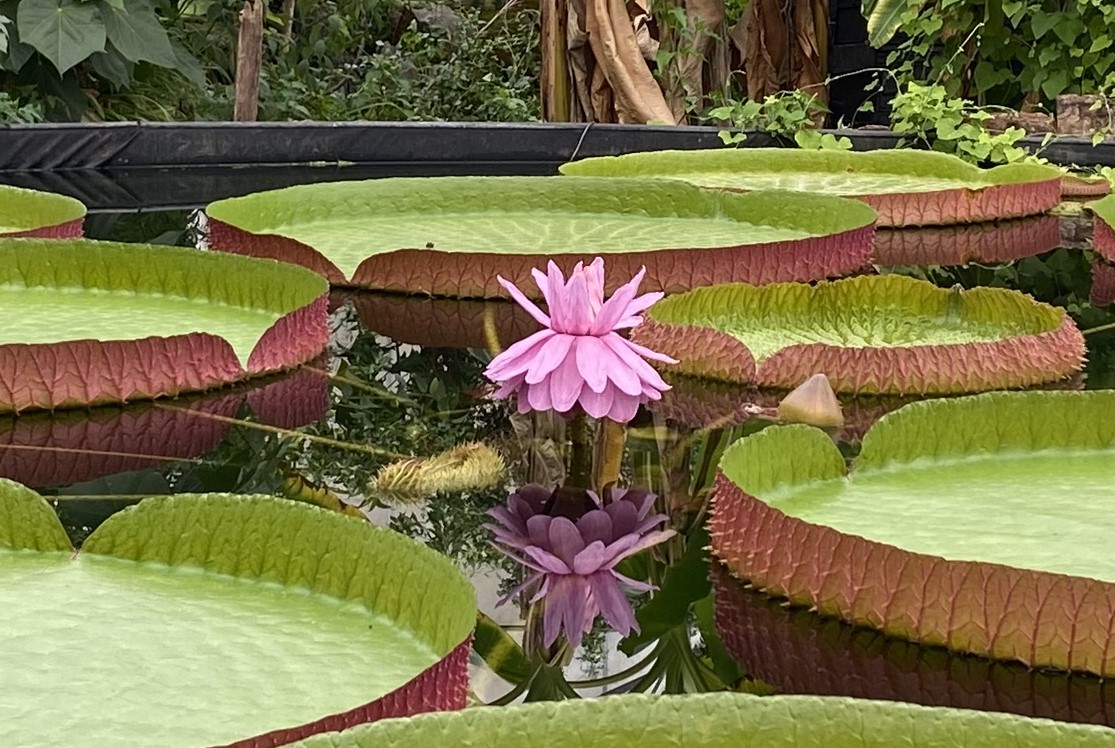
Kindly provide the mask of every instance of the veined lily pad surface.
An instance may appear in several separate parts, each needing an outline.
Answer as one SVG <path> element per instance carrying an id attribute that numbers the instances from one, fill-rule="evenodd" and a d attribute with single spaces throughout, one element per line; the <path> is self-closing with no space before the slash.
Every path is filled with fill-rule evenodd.
<path id="1" fill-rule="evenodd" d="M 15 237 L 69 238 L 82 236 L 86 208 L 80 201 L 61 195 L 5 185 L 0 185 L 0 236 Z"/>
<path id="2" fill-rule="evenodd" d="M 546 177 L 451 177 L 389 179 L 304 185 L 215 202 L 208 207 L 211 245 L 216 249 L 295 262 L 323 274 L 335 285 L 460 297 L 505 297 L 496 275 L 512 281 L 527 293 L 534 293 L 529 271 L 553 259 L 567 272 L 577 263 L 601 254 L 607 257 L 609 293 L 646 265 L 645 290 L 678 291 L 713 282 L 742 281 L 755 283 L 815 279 L 846 274 L 867 263 L 875 213 L 850 201 L 784 193 L 741 195 L 705 191 L 679 181 L 584 179 Z"/>
<path id="3" fill-rule="evenodd" d="M 327 284 L 312 273 L 284 264 L 192 250 L 72 240 L 68 241 L 0 240 L 0 313 L 7 322 L 0 330 L 0 411 L 20 411 L 31 408 L 48 409 L 142 399 L 202 390 L 297 366 L 320 354 L 327 341 Z"/>
<path id="4" fill-rule="evenodd" d="M 201 495 L 147 500 L 112 517 L 90 536 L 75 556 L 54 513 L 40 496 L 17 484 L 0 481 L 0 596 L 5 642 L 0 651 L 0 743 L 15 746 L 60 746 L 269 746 L 375 719 L 465 705 L 468 644 L 476 615 L 472 588 L 448 560 L 402 536 L 332 512 L 268 497 Z"/>
<path id="5" fill-rule="evenodd" d="M 1115 472 L 1115 391 L 991 393 L 972 397 L 916 402 L 882 418 L 865 436 L 861 452 L 850 474 L 840 453 L 823 431 L 796 426 L 767 429 L 728 448 L 720 464 L 710 528 L 713 552 L 735 574 L 773 595 L 858 625 L 873 627 L 900 638 L 1033 666 L 1115 676 L 1115 556 L 1110 552 L 1115 500 L 1111 487 Z"/>
<path id="6" fill-rule="evenodd" d="M 1111 195 L 1092 204 L 1091 208 L 1095 216 L 1094 233 L 1094 245 L 1098 253 L 1109 261 L 1115 262 L 1115 195 Z"/>
<path id="7" fill-rule="evenodd" d="M 863 153 L 790 149 L 743 148 L 696 151 L 659 151 L 587 159 L 562 165 L 561 172 L 568 175 L 611 177 L 653 177 L 683 180 L 703 187 L 741 191 L 779 189 L 852 197 L 871 205 L 878 212 L 878 226 L 947 225 L 1018 217 L 1043 213 L 1061 201 L 1060 171 L 1052 167 L 1029 164 L 1010 164 L 983 170 L 946 153 L 910 150 L 883 150 Z"/>
<path id="8" fill-rule="evenodd" d="M 825 373 L 836 391 L 869 394 L 952 394 L 1037 385 L 1069 377 L 1083 366 L 1084 338 L 1066 312 L 1017 292 L 999 289 L 941 289 L 928 282 L 896 275 L 864 276 L 811 286 L 803 284 L 777 284 L 761 287 L 739 284 L 706 287 L 663 300 L 650 309 L 644 323 L 633 330 L 632 340 L 680 360 L 672 369 L 680 373 L 790 390 L 815 373 Z"/>
<path id="9" fill-rule="evenodd" d="M 887 702 L 833 698 L 716 693 L 681 697 L 633 695 L 613 696 L 600 699 L 537 703 L 505 708 L 475 708 L 458 712 L 423 715 L 408 720 L 389 720 L 337 734 L 314 737 L 299 744 L 303 748 L 371 748 L 381 746 L 424 748 L 448 741 L 461 745 L 513 748 L 607 748 L 638 745 L 648 748 L 885 748 L 900 745 L 912 748 L 953 748 L 1000 745 L 1016 748 L 1097 747 L 1115 745 L 1115 731 L 1105 728 L 970 711 L 934 708 Z"/>

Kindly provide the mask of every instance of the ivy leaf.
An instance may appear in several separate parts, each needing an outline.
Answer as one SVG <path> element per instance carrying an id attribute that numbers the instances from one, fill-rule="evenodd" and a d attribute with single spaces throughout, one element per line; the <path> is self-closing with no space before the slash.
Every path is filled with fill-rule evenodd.
<path id="1" fill-rule="evenodd" d="M 1031 28 L 1034 35 L 1035 39 L 1039 39 L 1054 27 L 1060 19 L 1060 15 L 1055 13 L 1036 13 L 1031 20 Z"/>
<path id="2" fill-rule="evenodd" d="M 83 3 L 76 0 L 24 0 L 18 5 L 17 18 L 17 28 L 21 40 L 46 57 L 62 74 L 96 52 L 104 51 L 106 36 L 105 26 L 99 8 L 91 3 Z"/>
<path id="3" fill-rule="evenodd" d="M 108 39 L 126 59 L 134 62 L 147 61 L 163 67 L 176 67 L 176 59 L 168 37 L 152 7 L 146 0 L 96 0 L 101 11 Z"/>
<path id="4" fill-rule="evenodd" d="M 1062 68 L 1053 70 L 1047 78 L 1042 82 L 1041 87 L 1043 94 L 1048 98 L 1053 99 L 1066 90 L 1069 84 L 1069 72 Z"/>
<path id="5" fill-rule="evenodd" d="M 1111 45 L 1112 42 L 1110 37 L 1104 33 L 1094 39 L 1089 49 L 1089 52 L 1097 52 L 1107 48 Z"/>

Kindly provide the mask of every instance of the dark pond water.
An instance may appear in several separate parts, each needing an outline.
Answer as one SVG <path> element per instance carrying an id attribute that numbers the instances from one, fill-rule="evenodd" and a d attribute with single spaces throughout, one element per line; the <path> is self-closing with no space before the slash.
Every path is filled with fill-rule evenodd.
<path id="1" fill-rule="evenodd" d="M 487 441 L 508 456 L 515 482 L 554 468 L 565 444 L 559 423 L 512 416 L 505 405 L 485 400 L 484 368 L 492 333 L 503 346 L 534 329 L 514 305 L 339 292 L 333 296 L 332 341 L 326 357 L 293 375 L 197 398 L 0 421 L 0 474 L 28 484 L 49 497 L 77 542 L 112 513 L 144 496 L 217 491 L 276 494 L 306 501 L 327 492 L 362 507 L 371 520 L 413 536 L 455 559 L 474 581 L 482 610 L 520 638 L 524 622 L 520 607 L 495 603 L 513 582 L 514 566 L 489 547 L 484 512 L 505 499 L 501 491 L 441 497 L 420 505 L 380 505 L 365 489 L 372 474 L 395 455 L 429 455 L 466 441 Z M 776 403 L 776 396 L 678 378 L 675 388 L 655 410 L 642 412 L 629 428 L 622 473 L 627 481 L 656 491 L 680 536 L 657 549 L 642 571 L 663 586 L 663 594 L 641 612 L 645 632 L 628 641 L 598 626 L 562 674 L 581 696 L 638 689 L 691 691 L 724 686 L 795 693 L 837 694 L 1006 711 L 1115 725 L 1115 689 L 1094 678 L 1048 673 L 912 645 L 787 608 L 746 588 L 710 564 L 702 552 L 703 499 L 719 447 L 756 426 L 737 417 L 744 402 Z M 1115 270 L 1090 256 L 1086 226 L 1054 218 L 958 230 L 887 233 L 879 237 L 897 271 L 947 285 L 1016 288 L 1067 309 L 1084 329 L 1115 322 Z M 95 238 L 191 245 L 190 211 L 91 214 L 86 233 Z M 1115 388 L 1115 331 L 1090 334 L 1086 375 L 1066 387 Z M 854 455 L 860 434 L 900 401 L 847 401 L 844 449 Z M 511 687 L 474 656 L 473 685 L 477 698 L 491 702 Z M 558 698 L 566 688 L 552 672 L 531 690 L 531 698 Z M 379 455 L 344 445 L 373 446 Z M 982 259 L 958 267 L 975 252 Z"/>

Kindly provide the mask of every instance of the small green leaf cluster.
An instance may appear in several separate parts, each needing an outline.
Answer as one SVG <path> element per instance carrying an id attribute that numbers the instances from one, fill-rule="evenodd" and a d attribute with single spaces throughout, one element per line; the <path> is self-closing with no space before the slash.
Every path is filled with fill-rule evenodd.
<path id="1" fill-rule="evenodd" d="M 746 140 L 746 131 L 764 132 L 787 144 L 793 143 L 804 149 L 823 149 L 846 150 L 853 146 L 848 138 L 820 132 L 817 125 L 828 111 L 815 95 L 799 90 L 781 92 L 768 96 L 761 102 L 728 100 L 705 112 L 706 119 L 727 124 L 729 128 L 720 132 L 719 137 L 727 145 L 738 145 Z"/>
<path id="2" fill-rule="evenodd" d="M 927 85 L 911 81 L 905 84 L 892 101 L 891 128 L 904 139 L 900 145 L 908 145 L 910 141 L 928 146 L 935 150 L 953 154 L 973 163 L 1011 163 L 1029 158 L 1030 154 L 1017 144 L 1027 134 L 1022 128 L 1010 127 L 1002 132 L 990 132 L 985 123 L 992 115 L 969 101 L 951 96 L 943 86 L 938 84 Z"/>
<path id="3" fill-rule="evenodd" d="M 951 94 L 972 97 L 980 101 L 1015 106 L 1053 100 L 1062 93 L 1095 93 L 1115 88 L 1115 4 L 1107 0 L 941 0 L 929 4 L 922 0 L 907 1 L 895 27 L 905 37 L 887 61 L 909 80 L 916 72 L 924 79 L 939 80 Z"/>

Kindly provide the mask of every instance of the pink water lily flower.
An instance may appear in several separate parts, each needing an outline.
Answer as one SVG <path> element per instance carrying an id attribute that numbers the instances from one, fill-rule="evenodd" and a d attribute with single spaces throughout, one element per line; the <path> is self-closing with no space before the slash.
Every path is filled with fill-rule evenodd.
<path id="1" fill-rule="evenodd" d="M 657 497 L 644 489 L 608 489 L 602 498 L 592 491 L 559 489 L 555 491 L 537 484 L 528 484 L 509 496 L 507 504 L 488 511 L 498 523 L 484 526 L 494 534 L 496 547 L 529 570 L 528 578 L 500 601 L 501 605 L 522 591 L 533 592 L 532 602 L 545 598 L 543 618 L 543 645 L 549 647 L 563 631 L 574 649 L 591 629 L 598 614 L 615 629 L 624 635 L 640 629 L 622 587 L 642 592 L 654 589 L 651 585 L 627 578 L 614 569 L 620 561 L 675 536 L 674 530 L 655 530 L 668 519 L 665 514 L 649 514 Z"/>
<path id="2" fill-rule="evenodd" d="M 567 281 L 555 263 L 549 262 L 547 275 L 533 269 L 533 278 L 546 300 L 548 315 L 527 298 L 514 284 L 498 276 L 499 282 L 519 304 L 545 328 L 514 344 L 493 359 L 484 373 L 489 379 L 501 385 L 494 397 L 502 399 L 516 394 L 519 413 L 535 410 L 553 410 L 566 415 L 578 406 L 590 417 L 626 422 L 634 418 L 640 404 L 659 398 L 669 387 L 646 360 L 675 364 L 676 360 L 636 344 L 621 336 L 617 331 L 635 327 L 643 321 L 641 314 L 664 295 L 658 292 L 636 296 L 646 268 L 604 301 L 604 261 L 598 257 L 587 268 L 578 262 Z"/>

